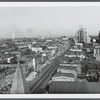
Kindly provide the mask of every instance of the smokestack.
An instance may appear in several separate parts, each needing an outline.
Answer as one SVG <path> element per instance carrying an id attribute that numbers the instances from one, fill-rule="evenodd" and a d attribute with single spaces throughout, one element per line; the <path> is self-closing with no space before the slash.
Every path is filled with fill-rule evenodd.
<path id="1" fill-rule="evenodd" d="M 15 39 L 14 32 L 12 37 L 13 41 Z"/>

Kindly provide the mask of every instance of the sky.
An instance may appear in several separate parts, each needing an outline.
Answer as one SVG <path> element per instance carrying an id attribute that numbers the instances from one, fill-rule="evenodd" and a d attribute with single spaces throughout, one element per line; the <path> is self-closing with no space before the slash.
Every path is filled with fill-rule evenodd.
<path id="1" fill-rule="evenodd" d="M 86 28 L 88 34 L 94 35 L 98 35 L 98 34 L 100 30 L 100 7 L 98 6 L 55 6 L 49 7 L 50 6 L 46 7 L 0 7 L 0 38 L 11 38 L 14 32 L 15 37 L 36 37 L 40 36 L 49 37 L 51 32 L 51 35 L 52 37 L 57 36 L 63 36 L 61 35 L 70 36 L 75 36 L 75 32 L 79 29 L 79 25 L 83 25 L 84 28 Z"/>

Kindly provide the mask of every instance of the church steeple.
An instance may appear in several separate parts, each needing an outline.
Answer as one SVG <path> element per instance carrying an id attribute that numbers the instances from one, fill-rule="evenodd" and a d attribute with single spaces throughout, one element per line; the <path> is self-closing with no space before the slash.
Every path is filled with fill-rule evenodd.
<path id="1" fill-rule="evenodd" d="M 29 94 L 30 92 L 29 93 L 29 88 L 27 86 L 25 78 L 23 73 L 22 68 L 20 64 L 20 57 L 18 60 L 18 65 L 14 74 L 14 76 L 12 86 L 10 92 L 12 94 Z"/>

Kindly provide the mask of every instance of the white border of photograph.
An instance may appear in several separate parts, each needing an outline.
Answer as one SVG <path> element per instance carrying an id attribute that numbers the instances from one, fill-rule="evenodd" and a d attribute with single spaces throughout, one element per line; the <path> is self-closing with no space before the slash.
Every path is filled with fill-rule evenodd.
<path id="1" fill-rule="evenodd" d="M 47 7 L 50 6 L 48 7 L 57 6 L 100 6 L 100 2 L 0 2 L 0 7 L 37 7 L 35 6 L 41 7 L 45 7 L 43 6 Z M 15 94 L 17 95 L 13 94 L 6 94 L 8 95 L 4 94 L 0 94 L 0 98 L 100 98 L 100 94 Z M 100 13 L 99 11 L 98 13 Z"/>

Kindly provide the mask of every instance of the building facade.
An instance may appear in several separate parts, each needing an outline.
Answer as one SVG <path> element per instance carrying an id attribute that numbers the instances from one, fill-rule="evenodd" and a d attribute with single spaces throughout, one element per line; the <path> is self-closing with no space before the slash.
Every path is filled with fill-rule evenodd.
<path id="1" fill-rule="evenodd" d="M 87 38 L 86 34 L 87 36 L 86 28 L 80 27 L 78 31 L 78 42 L 81 43 L 86 43 L 87 42 Z"/>

